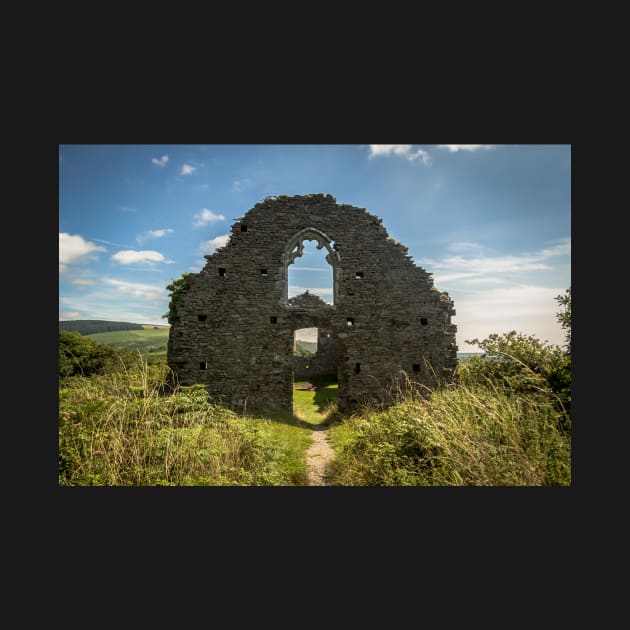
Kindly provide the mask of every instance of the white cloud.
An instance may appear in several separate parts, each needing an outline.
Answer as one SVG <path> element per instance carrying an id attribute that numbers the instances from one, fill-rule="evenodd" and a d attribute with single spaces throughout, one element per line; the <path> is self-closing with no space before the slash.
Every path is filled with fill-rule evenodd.
<path id="1" fill-rule="evenodd" d="M 230 238 L 230 234 L 225 234 L 227 235 L 222 235 L 201 243 L 200 248 L 201 253 L 209 255 L 214 253 L 217 250 L 225 246 Z"/>
<path id="2" fill-rule="evenodd" d="M 450 152 L 467 151 L 472 151 L 489 149 L 494 147 L 496 145 L 486 144 L 438 144 L 437 147 L 442 149 L 446 149 Z"/>
<path id="3" fill-rule="evenodd" d="M 152 163 L 157 166 L 160 167 L 164 167 L 167 163 L 169 159 L 168 155 L 163 155 L 162 157 L 158 159 L 156 158 L 152 158 Z"/>
<path id="4" fill-rule="evenodd" d="M 195 273 L 199 273 L 203 268 L 205 265 L 205 261 L 200 259 L 195 261 L 194 265 L 190 266 L 189 270 Z"/>
<path id="5" fill-rule="evenodd" d="M 159 286 L 144 285 L 127 283 L 118 284 L 110 283 L 96 293 L 87 294 L 80 297 L 71 297 L 59 296 L 60 309 L 64 312 L 79 312 L 82 319 L 94 319 L 152 324 L 162 324 L 166 322 L 160 317 L 168 308 L 168 296 L 165 289 Z M 158 296 L 160 289 L 164 293 Z"/>
<path id="6" fill-rule="evenodd" d="M 170 228 L 166 228 L 164 229 L 152 230 L 139 234 L 136 238 L 137 242 L 140 243 L 152 238 L 159 238 L 163 237 L 168 234 L 174 232 L 174 230 Z"/>
<path id="7" fill-rule="evenodd" d="M 461 241 L 459 242 L 452 242 L 447 245 L 447 249 L 450 251 L 457 252 L 463 254 L 467 254 L 475 256 L 480 256 L 486 253 L 488 250 L 487 248 L 479 244 L 471 242 Z"/>
<path id="8" fill-rule="evenodd" d="M 183 175 L 187 175 L 191 174 L 196 170 L 198 170 L 194 167 L 188 164 L 183 164 L 181 168 L 180 174 Z"/>
<path id="9" fill-rule="evenodd" d="M 86 264 L 91 261 L 99 259 L 95 252 L 107 252 L 106 248 L 89 241 L 84 240 L 80 235 L 71 235 L 67 233 L 59 233 L 59 272 L 63 272 L 67 271 L 69 265 L 82 264 Z"/>
<path id="10" fill-rule="evenodd" d="M 105 282 L 113 287 L 119 292 L 123 294 L 153 300 L 163 299 L 167 294 L 165 287 L 158 285 L 154 285 L 124 281 L 112 278 L 105 278 Z"/>
<path id="11" fill-rule="evenodd" d="M 209 209 L 204 208 L 198 213 L 193 215 L 194 220 L 193 223 L 193 227 L 198 227 L 202 226 L 207 225 L 213 222 L 226 220 L 224 214 L 218 214 Z"/>
<path id="12" fill-rule="evenodd" d="M 558 345 L 564 345 L 564 332 L 555 317 L 559 309 L 555 296 L 564 294 L 564 288 L 552 288 L 533 285 L 517 285 L 508 287 L 496 288 L 466 293 L 453 297 L 457 314 L 453 319 L 457 326 L 457 344 L 461 352 L 481 352 L 480 348 L 466 344 L 465 340 L 483 339 L 494 333 L 501 334 L 514 330 L 527 335 L 533 334 L 541 340 Z"/>
<path id="13" fill-rule="evenodd" d="M 77 319 L 80 317 L 80 313 L 77 311 L 66 311 L 68 312 L 64 312 L 60 313 L 60 319 L 63 320 L 68 320 Z"/>
<path id="14" fill-rule="evenodd" d="M 318 328 L 304 328 L 302 329 L 297 329 L 295 332 L 295 339 L 298 340 L 312 342 L 316 342 L 318 339 Z"/>
<path id="15" fill-rule="evenodd" d="M 371 144 L 369 147 L 369 158 L 380 156 L 385 156 L 394 155 L 406 158 L 411 161 L 419 159 L 426 165 L 430 165 L 431 159 L 427 151 L 420 149 L 412 152 L 412 145 L 402 144 L 397 145 Z"/>
<path id="16" fill-rule="evenodd" d="M 88 286 L 95 285 L 96 281 L 85 278 L 78 277 L 70 280 L 70 283 L 74 285 L 83 286 Z"/>
<path id="17" fill-rule="evenodd" d="M 537 337 L 541 340 L 560 345 L 564 344 L 564 334 L 556 318 L 559 307 L 554 298 L 565 292 L 562 288 L 542 286 L 550 272 L 563 274 L 558 268 L 566 265 L 566 259 L 571 254 L 571 241 L 566 237 L 536 251 L 512 255 L 491 255 L 484 246 L 467 242 L 453 243 L 448 249 L 469 254 L 450 255 L 438 260 L 423 260 L 418 262 L 434 275 L 435 285 L 441 291 L 448 291 L 455 303 L 456 315 L 453 322 L 457 325 L 457 344 L 461 352 L 479 352 L 479 348 L 467 345 L 464 340 L 476 338 L 483 339 L 493 333 L 502 334 L 512 330 Z M 571 283 L 567 277 L 567 286 Z"/>
<path id="18" fill-rule="evenodd" d="M 117 209 L 124 212 L 128 212 L 133 213 L 137 211 L 135 208 L 126 206 L 117 206 Z"/>
<path id="19" fill-rule="evenodd" d="M 571 243 L 569 238 L 560 241 L 550 247 L 535 252 L 518 255 L 486 256 L 467 257 L 460 255 L 451 256 L 438 260 L 422 259 L 417 262 L 422 266 L 426 266 L 434 274 L 436 283 L 446 282 L 465 279 L 482 278 L 497 274 L 518 273 L 547 270 L 551 268 L 548 262 L 550 258 L 571 255 Z M 460 248 L 463 244 L 469 251 L 482 251 L 484 248 L 473 243 L 460 243 Z"/>
<path id="20" fill-rule="evenodd" d="M 241 192 L 241 191 L 254 185 L 254 180 L 250 178 L 245 178 L 241 180 L 235 180 L 232 185 L 232 190 L 236 192 Z"/>
<path id="21" fill-rule="evenodd" d="M 126 265 L 138 263 L 151 265 L 155 263 L 163 263 L 170 264 L 175 262 L 166 258 L 159 252 L 152 250 L 144 250 L 140 251 L 130 250 L 122 250 L 111 256 L 111 260 L 115 261 L 122 265 Z"/>
<path id="22" fill-rule="evenodd" d="M 208 190 L 209 186 L 209 184 L 205 183 L 203 184 L 196 185 L 191 188 L 194 190 L 201 190 L 203 191 Z"/>

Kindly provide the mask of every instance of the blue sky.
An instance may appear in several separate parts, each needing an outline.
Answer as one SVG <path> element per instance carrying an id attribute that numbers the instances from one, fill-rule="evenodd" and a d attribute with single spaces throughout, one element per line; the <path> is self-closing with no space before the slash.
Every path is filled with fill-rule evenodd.
<path id="1" fill-rule="evenodd" d="M 268 195 L 330 193 L 341 203 L 356 205 L 382 218 L 389 235 L 406 245 L 415 263 L 433 274 L 437 289 L 448 292 L 455 302 L 458 350 L 479 351 L 464 340 L 515 330 L 561 345 L 565 337 L 555 315 L 559 308 L 554 298 L 571 285 L 571 145 L 156 145 L 59 145 L 59 319 L 101 319 L 165 325 L 162 315 L 169 309 L 166 285 L 186 271 L 199 271 L 208 255 L 226 242 L 232 223 Z M 330 300 L 330 273 L 322 255 L 310 246 L 290 269 L 290 296 L 307 288 Z"/>

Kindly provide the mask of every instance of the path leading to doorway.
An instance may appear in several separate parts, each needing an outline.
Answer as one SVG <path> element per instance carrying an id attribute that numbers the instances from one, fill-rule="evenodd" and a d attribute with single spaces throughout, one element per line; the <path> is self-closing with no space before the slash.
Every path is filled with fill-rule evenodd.
<path id="1" fill-rule="evenodd" d="M 334 452 L 328 441 L 327 426 L 319 425 L 314 427 L 312 437 L 313 443 L 306 453 L 308 470 L 308 485 L 313 486 L 324 486 L 328 485 L 326 475 L 326 465 L 334 456 Z"/>
<path id="2" fill-rule="evenodd" d="M 323 486 L 328 485 L 326 475 L 326 465 L 334 456 L 334 452 L 328 440 L 327 425 L 326 420 L 330 404 L 336 402 L 337 394 L 337 383 L 331 380 L 324 380 L 320 382 L 300 382 L 294 384 L 294 415 L 312 426 L 313 430 L 312 437 L 313 443 L 306 452 L 306 456 L 309 486 Z"/>

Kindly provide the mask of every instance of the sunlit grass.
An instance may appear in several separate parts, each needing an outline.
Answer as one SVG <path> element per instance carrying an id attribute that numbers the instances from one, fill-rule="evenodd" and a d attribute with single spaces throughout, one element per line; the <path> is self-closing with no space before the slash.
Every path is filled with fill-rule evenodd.
<path id="1" fill-rule="evenodd" d="M 552 399 L 544 395 L 516 393 L 507 388 L 460 386 L 449 390 L 435 391 L 428 397 L 409 392 L 401 401 L 385 410 L 364 409 L 342 423 L 333 425 L 331 429 L 331 443 L 337 454 L 330 467 L 331 485 L 483 485 L 534 485 L 571 485 L 571 437 L 564 414 L 555 407 Z"/>

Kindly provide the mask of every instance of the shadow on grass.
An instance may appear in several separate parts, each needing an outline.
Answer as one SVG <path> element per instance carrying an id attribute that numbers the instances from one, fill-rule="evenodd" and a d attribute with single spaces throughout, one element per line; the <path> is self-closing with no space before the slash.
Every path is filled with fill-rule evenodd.
<path id="1" fill-rule="evenodd" d="M 294 399 L 292 412 L 286 411 L 270 410 L 257 412 L 253 410 L 247 414 L 256 417 L 267 418 L 274 421 L 301 428 L 313 430 L 322 430 L 326 428 L 331 424 L 331 414 L 323 415 L 329 407 L 337 402 L 337 388 L 329 388 L 329 386 L 338 384 L 336 378 L 332 377 L 313 377 L 308 380 L 300 381 L 294 384 L 304 391 L 309 391 L 309 386 L 317 388 L 314 393 L 313 402 L 313 407 L 315 411 L 323 416 L 321 422 L 309 422 L 299 417 L 295 412 L 296 407 L 295 394 L 294 389 Z M 333 412 L 332 416 L 336 416 L 337 412 Z"/>

